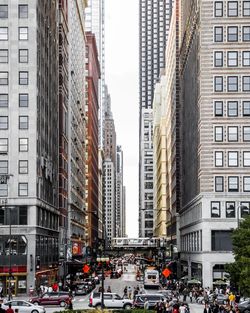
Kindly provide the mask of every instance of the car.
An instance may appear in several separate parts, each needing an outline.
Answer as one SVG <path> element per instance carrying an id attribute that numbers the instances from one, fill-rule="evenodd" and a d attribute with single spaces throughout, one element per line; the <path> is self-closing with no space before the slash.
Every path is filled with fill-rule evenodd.
<path id="1" fill-rule="evenodd" d="M 87 283 L 83 283 L 76 285 L 75 290 L 75 295 L 85 295 L 91 292 L 92 290 L 92 286 L 91 286 Z"/>
<path id="2" fill-rule="evenodd" d="M 130 299 L 120 297 L 118 294 L 114 293 L 105 293 L 103 294 L 104 298 L 104 307 L 107 308 L 120 308 L 128 310 L 132 308 L 133 305 L 133 301 Z M 89 307 L 94 307 L 98 309 L 101 309 L 101 299 L 102 295 L 101 292 L 92 292 L 89 298 Z"/>
<path id="3" fill-rule="evenodd" d="M 209 301 L 209 303 L 213 303 L 216 300 L 217 303 L 220 304 L 227 304 L 228 302 L 228 295 L 221 294 L 219 293 L 218 295 L 212 294 L 210 294 L 208 299 Z"/>
<path id="4" fill-rule="evenodd" d="M 44 307 L 35 305 L 24 300 L 14 300 L 6 302 L 5 303 L 1 305 L 3 309 L 7 310 L 9 306 L 10 303 L 11 305 L 11 306 L 14 311 L 15 311 L 17 308 L 19 313 L 44 313 L 46 312 Z"/>
<path id="5" fill-rule="evenodd" d="M 86 283 L 90 285 L 92 289 L 93 290 L 96 286 L 96 282 L 94 278 L 85 278 L 84 281 L 84 283 Z"/>
<path id="6" fill-rule="evenodd" d="M 250 311 L 250 299 L 243 301 L 238 304 L 238 308 L 241 313 L 249 313 Z"/>
<path id="7" fill-rule="evenodd" d="M 66 306 L 66 302 L 67 304 L 71 298 L 71 296 L 66 292 L 47 292 L 42 295 L 43 296 L 32 297 L 29 301 L 34 304 L 37 305 L 61 305 L 59 306 L 64 307 Z"/>
<path id="8" fill-rule="evenodd" d="M 162 290 L 157 291 L 157 294 L 161 294 L 163 296 L 168 299 L 170 299 L 174 297 L 173 291 L 171 290 L 166 289 L 162 289 Z"/>
<path id="9" fill-rule="evenodd" d="M 165 299 L 165 297 L 163 295 L 159 294 L 138 294 L 140 295 L 136 295 L 133 304 L 134 308 L 144 308 L 144 306 L 146 299 L 148 300 L 149 304 L 149 309 L 154 309 L 157 303 L 157 302 L 166 300 Z"/>

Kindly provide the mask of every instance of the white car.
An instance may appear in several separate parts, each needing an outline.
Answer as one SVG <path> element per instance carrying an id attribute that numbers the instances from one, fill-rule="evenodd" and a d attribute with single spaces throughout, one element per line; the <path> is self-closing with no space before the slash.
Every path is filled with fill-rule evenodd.
<path id="1" fill-rule="evenodd" d="M 114 293 L 104 293 L 104 304 L 105 308 L 122 308 L 126 310 L 130 310 L 132 308 L 133 304 L 133 300 L 132 300 L 125 298 L 120 297 L 118 294 Z M 89 307 L 94 307 L 98 309 L 101 309 L 101 293 L 99 292 L 92 292 L 89 298 Z"/>
<path id="2" fill-rule="evenodd" d="M 18 309 L 18 313 L 46 313 L 45 308 L 41 306 L 35 305 L 31 303 L 24 300 L 11 300 L 13 301 L 9 301 L 2 304 L 2 308 L 6 310 L 9 308 L 9 305 L 10 303 L 12 308 L 15 312 L 15 309 Z"/>

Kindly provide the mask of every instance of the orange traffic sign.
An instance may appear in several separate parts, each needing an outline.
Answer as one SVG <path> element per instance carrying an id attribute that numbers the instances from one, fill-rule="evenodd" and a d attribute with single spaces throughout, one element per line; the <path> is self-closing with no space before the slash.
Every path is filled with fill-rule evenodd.
<path id="1" fill-rule="evenodd" d="M 86 263 L 83 267 L 83 271 L 84 273 L 88 273 L 90 269 L 90 268 Z"/>
<path id="2" fill-rule="evenodd" d="M 163 270 L 162 273 L 164 276 L 166 278 L 172 274 L 172 272 L 167 268 Z"/>

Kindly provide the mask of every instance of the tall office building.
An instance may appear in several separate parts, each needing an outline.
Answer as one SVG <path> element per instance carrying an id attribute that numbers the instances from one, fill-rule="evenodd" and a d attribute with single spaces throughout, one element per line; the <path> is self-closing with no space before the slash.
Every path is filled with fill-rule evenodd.
<path id="1" fill-rule="evenodd" d="M 148 237 L 153 236 L 153 109 L 152 111 L 154 87 L 157 80 L 160 74 L 160 70 L 165 67 L 165 50 L 172 11 L 172 0 L 140 0 L 140 50 L 140 96 L 139 137 L 139 200 L 139 237 Z"/>
<path id="2" fill-rule="evenodd" d="M 44 279 L 50 282 L 56 278 L 57 274 L 59 227 L 58 194 L 58 156 L 59 152 L 58 119 L 58 70 L 59 66 L 58 55 L 58 1 L 39 1 L 33 0 L 22 2 L 15 0 L 2 2 L 0 8 L 0 128 L 1 132 L 0 145 L 0 164 L 2 181 L 0 185 L 0 196 L 2 204 L 0 210 L 0 282 L 7 294 L 8 281 L 11 277 L 11 288 L 16 293 L 26 293 L 30 287 L 35 288 L 35 284 L 42 284 Z M 3 175 L 9 176 L 9 180 L 3 180 Z"/>
<path id="3" fill-rule="evenodd" d="M 125 223 L 126 223 L 125 219 L 126 214 L 125 209 L 126 211 L 125 204 L 125 196 L 123 182 L 123 152 L 122 147 L 118 145 L 117 147 L 116 162 L 116 232 L 115 236 L 118 237 L 125 237 L 125 231 L 126 227 Z"/>
<path id="4" fill-rule="evenodd" d="M 69 36 L 69 98 L 68 125 L 69 151 L 68 164 L 69 177 L 68 186 L 68 224 L 69 252 L 75 257 L 81 257 L 83 253 L 83 247 L 85 246 L 86 232 L 85 225 L 86 213 L 85 200 L 86 202 L 85 187 L 85 179 L 86 175 L 85 171 L 86 151 L 86 138 L 85 101 L 85 67 L 86 49 L 84 21 L 84 12 L 87 1 L 77 0 L 68 2 Z"/>

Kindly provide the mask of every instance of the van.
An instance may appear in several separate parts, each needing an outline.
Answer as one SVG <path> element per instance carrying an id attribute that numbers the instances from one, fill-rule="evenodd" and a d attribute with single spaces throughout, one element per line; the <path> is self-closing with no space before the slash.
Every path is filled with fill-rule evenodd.
<path id="1" fill-rule="evenodd" d="M 160 284 L 159 277 L 159 272 L 157 270 L 153 270 L 152 269 L 148 270 L 145 270 L 144 275 L 144 288 L 159 288 Z"/>

